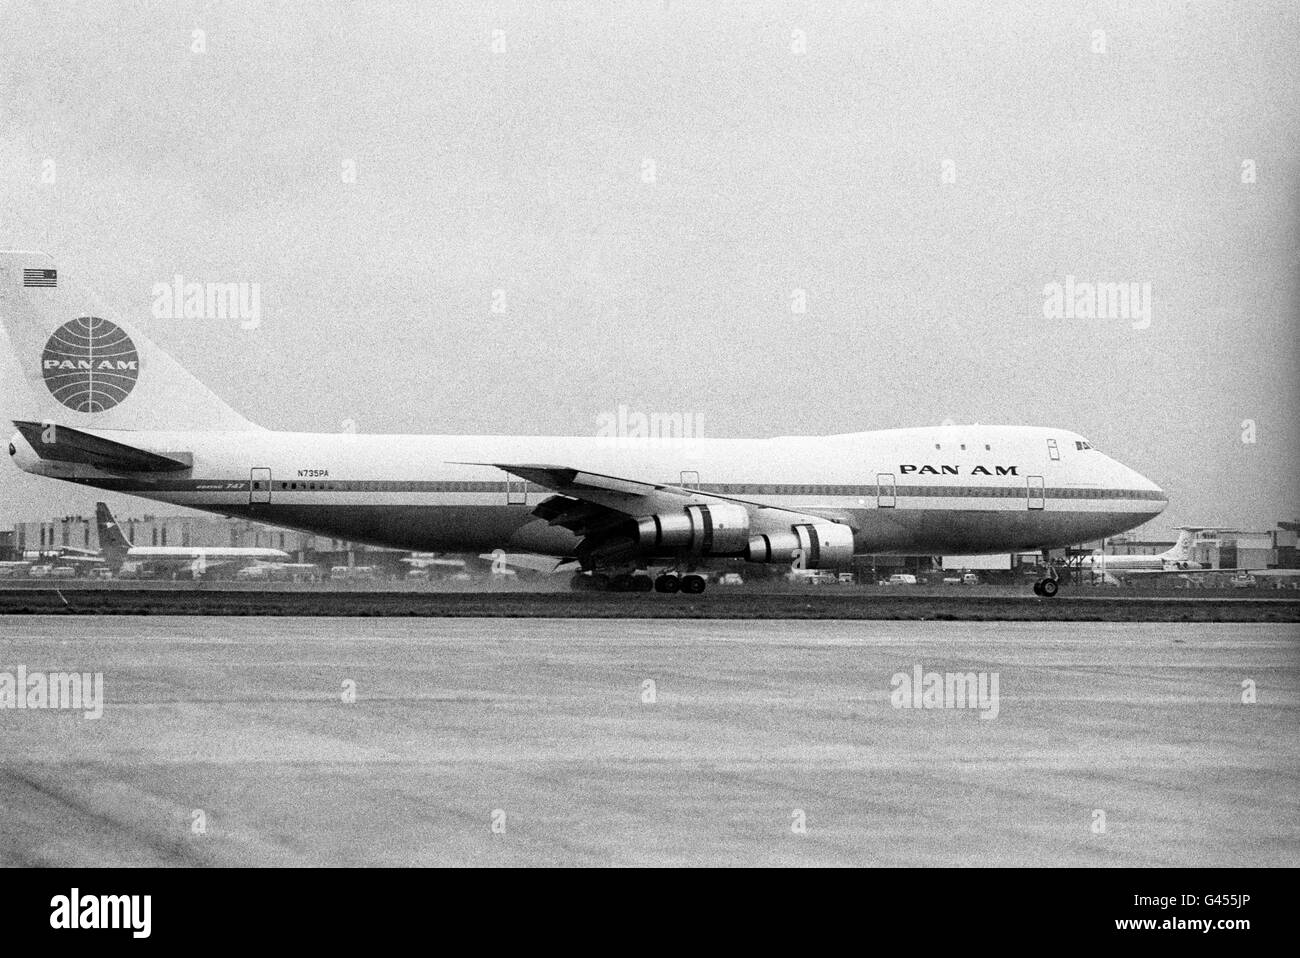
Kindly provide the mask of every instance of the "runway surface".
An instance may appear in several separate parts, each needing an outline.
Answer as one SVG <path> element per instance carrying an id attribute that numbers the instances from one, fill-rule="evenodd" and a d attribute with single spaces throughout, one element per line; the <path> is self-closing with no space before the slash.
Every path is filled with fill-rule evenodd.
<path id="1" fill-rule="evenodd" d="M 138 589 L 129 583 L 108 582 L 20 588 L 0 586 L 0 617 L 11 614 L 104 615 L 151 615 L 538 618 L 827 619 L 1031 621 L 1257 622 L 1300 623 L 1300 596 L 1293 590 L 1243 596 L 1238 590 L 1187 590 L 1161 595 L 1075 590 L 1050 598 L 1036 597 L 1026 589 L 914 587 L 807 587 L 772 591 L 720 588 L 701 596 L 554 591 L 536 592 L 510 588 L 454 592 L 420 589 L 403 590 L 239 587 L 228 583 L 152 583 Z"/>
<path id="2" fill-rule="evenodd" d="M 0 670 L 103 672 L 105 707 L 98 721 L 70 711 L 0 709 L 0 863 L 8 865 L 572 865 L 654 864 L 803 865 L 1300 865 L 1300 638 L 1293 624 L 1185 624 L 473 619 L 402 620 L 0 616 Z M 891 681 L 919 665 L 925 671 L 999 674 L 998 717 L 983 720 L 978 709 L 901 709 L 890 704 Z M 1257 686 L 1257 703 L 1241 703 L 1246 679 Z M 348 682 L 355 683 L 356 702 L 342 701 Z"/>

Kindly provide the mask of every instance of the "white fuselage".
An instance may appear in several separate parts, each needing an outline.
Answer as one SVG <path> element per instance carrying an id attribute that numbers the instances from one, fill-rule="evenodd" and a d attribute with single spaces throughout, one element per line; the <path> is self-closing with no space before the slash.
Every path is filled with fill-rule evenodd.
<path id="1" fill-rule="evenodd" d="M 1165 561 L 1159 556 L 1117 555 L 1094 555 L 1083 558 L 1081 568 L 1092 571 L 1152 571 L 1163 570 L 1167 568 Z"/>
<path id="2" fill-rule="evenodd" d="M 282 550 L 266 548 L 238 547 L 225 548 L 221 547 L 131 547 L 124 558 L 131 561 L 172 562 L 193 562 L 197 561 L 220 562 L 236 560 L 253 561 L 282 561 L 290 558 L 289 554 Z"/>
<path id="3" fill-rule="evenodd" d="M 575 553 L 575 534 L 531 514 L 553 491 L 509 476 L 491 462 L 564 466 L 610 476 L 683 487 L 758 506 L 774 506 L 849 524 L 857 553 L 913 551 L 964 554 L 1061 547 L 1125 531 L 1146 522 L 1166 506 L 1166 497 L 1154 483 L 1063 430 L 1010 426 L 956 426 L 890 430 L 830 436 L 757 439 L 627 439 L 600 437 L 436 436 L 222 432 L 95 431 L 102 437 L 157 452 L 189 453 L 193 469 L 168 473 L 113 473 L 90 466 L 40 459 L 19 435 L 13 438 L 15 462 L 28 472 L 192 508 L 236 516 L 351 541 L 422 551 L 481 551 L 502 548 L 564 557 Z"/>
<path id="4" fill-rule="evenodd" d="M 1107 555 L 1099 553 L 1084 557 L 1080 564 L 1081 570 L 1112 573 L 1133 572 L 1159 572 L 1194 571 L 1203 568 L 1193 559 L 1192 550 L 1196 528 L 1182 527 L 1178 540 L 1172 548 L 1158 555 Z"/>

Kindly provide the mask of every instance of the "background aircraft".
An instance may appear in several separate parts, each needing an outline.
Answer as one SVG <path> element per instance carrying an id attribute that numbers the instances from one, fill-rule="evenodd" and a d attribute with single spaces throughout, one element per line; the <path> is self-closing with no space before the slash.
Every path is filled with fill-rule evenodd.
<path id="1" fill-rule="evenodd" d="M 1172 548 L 1158 555 L 1106 555 L 1099 552 L 1083 558 L 1078 567 L 1083 571 L 1103 572 L 1112 574 L 1142 572 L 1181 572 L 1200 569 L 1201 565 L 1193 560 L 1193 551 L 1197 533 L 1207 531 L 1205 527 L 1186 527 L 1179 527 L 1179 537 Z"/>
<path id="2" fill-rule="evenodd" d="M 116 573 L 129 564 L 136 569 L 151 568 L 172 572 L 185 571 L 198 576 L 215 568 L 239 568 L 259 562 L 289 562 L 290 555 L 283 550 L 267 548 L 224 547 L 139 547 L 132 544 L 122 531 L 105 502 L 96 502 L 97 525 L 104 558 Z"/>

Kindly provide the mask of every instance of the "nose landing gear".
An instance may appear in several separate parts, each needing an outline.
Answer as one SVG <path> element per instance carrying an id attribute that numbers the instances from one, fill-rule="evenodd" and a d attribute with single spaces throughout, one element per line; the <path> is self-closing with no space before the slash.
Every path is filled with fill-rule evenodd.
<path id="1" fill-rule="evenodd" d="M 1058 580 L 1054 578 L 1044 578 L 1034 584 L 1033 590 L 1036 595 L 1049 598 L 1057 596 L 1059 587 Z"/>

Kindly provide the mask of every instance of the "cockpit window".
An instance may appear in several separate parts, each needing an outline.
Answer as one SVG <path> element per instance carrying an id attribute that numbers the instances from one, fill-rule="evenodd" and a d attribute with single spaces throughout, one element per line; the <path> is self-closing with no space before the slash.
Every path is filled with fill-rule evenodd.
<path id="1" fill-rule="evenodd" d="M 1089 442 L 1085 441 L 1076 441 L 1075 444 L 1076 450 L 1090 450 L 1094 448 Z"/>

